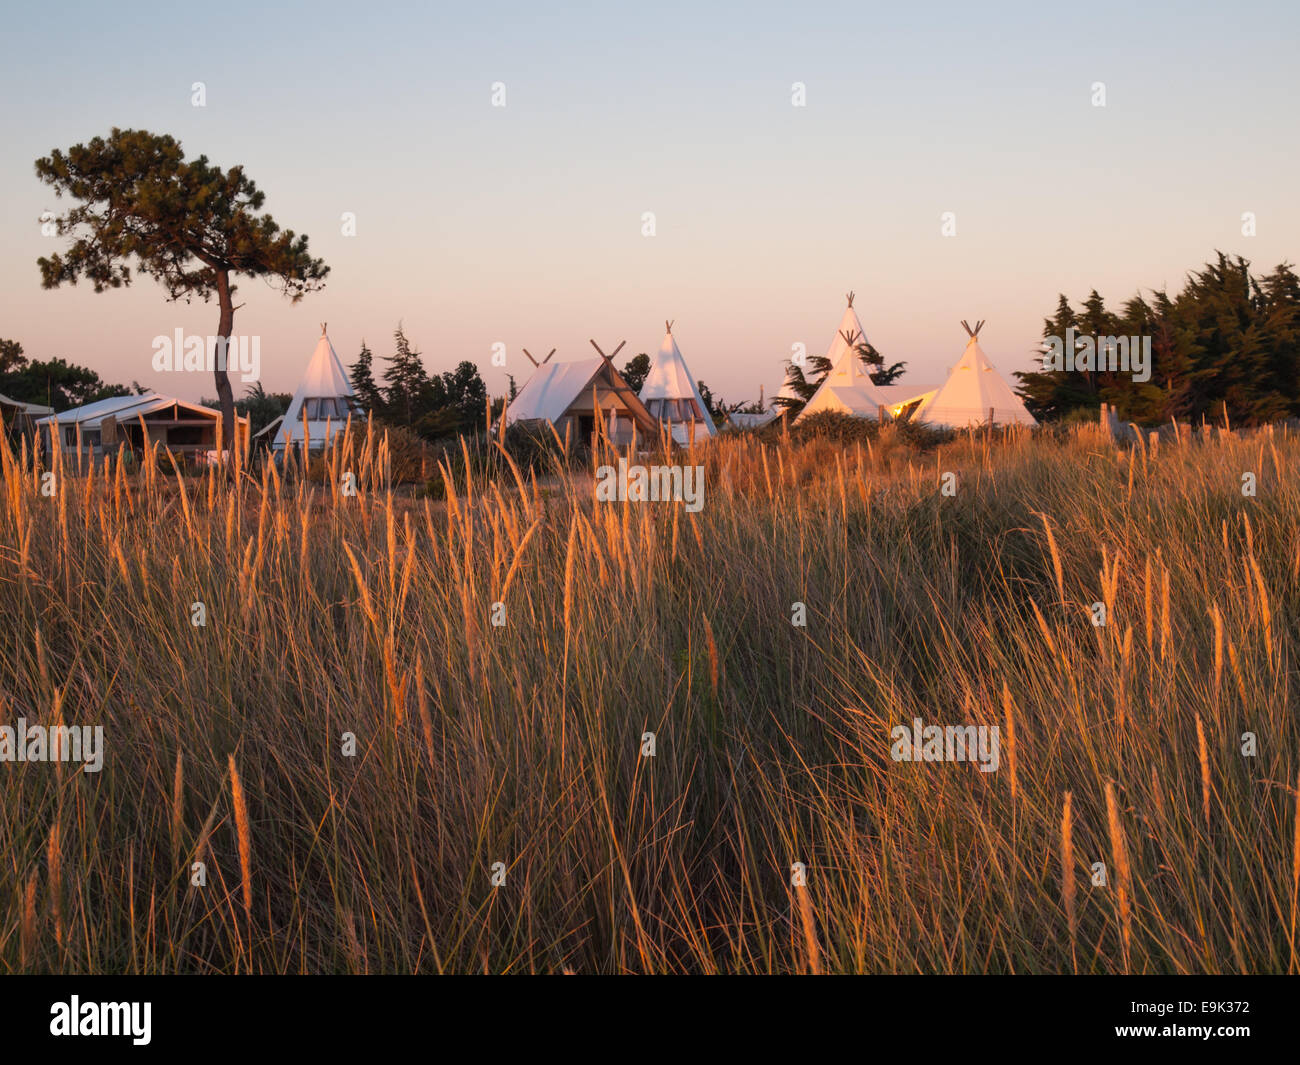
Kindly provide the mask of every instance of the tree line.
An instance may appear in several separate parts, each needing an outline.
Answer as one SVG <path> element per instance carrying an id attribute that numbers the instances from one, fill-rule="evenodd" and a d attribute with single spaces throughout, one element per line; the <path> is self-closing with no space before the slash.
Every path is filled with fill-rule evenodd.
<path id="1" fill-rule="evenodd" d="M 420 351 L 414 350 L 400 323 L 393 333 L 394 352 L 385 357 L 386 364 L 377 382 L 375 378 L 374 356 L 364 339 L 357 360 L 349 368 L 349 376 L 360 404 L 382 423 L 408 428 L 424 439 L 432 441 L 455 434 L 474 431 L 486 425 L 488 393 L 476 363 L 463 359 L 450 371 L 431 374 L 425 369 Z"/>
<path id="2" fill-rule="evenodd" d="M 18 341 L 0 338 L 0 393 L 16 401 L 51 407 L 57 411 L 110 397 L 130 394 L 130 389 L 122 385 L 106 383 L 95 371 L 58 357 L 46 360 L 30 359 Z"/>
<path id="3" fill-rule="evenodd" d="M 1027 408 L 1041 420 L 1052 421 L 1085 412 L 1095 413 L 1102 401 L 1114 406 L 1121 420 L 1143 424 L 1228 418 L 1232 424 L 1254 425 L 1300 416 L 1300 280 L 1286 262 L 1263 275 L 1252 274 L 1248 260 L 1218 252 L 1215 260 L 1188 274 L 1183 290 L 1172 297 L 1163 289 L 1133 296 L 1111 311 L 1095 288 L 1076 310 L 1064 294 L 1059 295 L 1055 313 L 1044 320 L 1043 341 L 1065 339 L 1069 329 L 1079 338 L 1139 337 L 1150 337 L 1152 363 L 1149 381 L 1134 381 L 1133 374 L 1111 369 L 1045 370 L 1015 373 Z"/>

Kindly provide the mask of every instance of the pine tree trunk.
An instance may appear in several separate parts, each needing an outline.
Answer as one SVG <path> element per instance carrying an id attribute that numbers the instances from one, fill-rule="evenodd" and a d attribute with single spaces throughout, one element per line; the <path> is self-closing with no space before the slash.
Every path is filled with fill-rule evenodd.
<path id="1" fill-rule="evenodd" d="M 218 356 L 214 364 L 214 375 L 222 422 L 222 437 L 221 448 L 229 451 L 232 469 L 237 445 L 235 430 L 235 410 L 233 393 L 228 374 L 226 361 L 219 357 L 221 352 L 229 353 L 234 311 L 228 271 L 219 271 L 217 275 L 217 285 L 220 313 L 217 341 Z"/>

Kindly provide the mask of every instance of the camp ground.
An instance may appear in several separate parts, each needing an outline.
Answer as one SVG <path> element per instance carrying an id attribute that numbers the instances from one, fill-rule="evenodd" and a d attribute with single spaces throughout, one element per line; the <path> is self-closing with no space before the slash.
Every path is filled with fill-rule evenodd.
<path id="1" fill-rule="evenodd" d="M 826 354 L 829 368 L 822 377 L 801 386 L 798 373 L 790 369 L 773 400 L 764 402 L 760 384 L 758 405 L 710 411 L 670 321 L 638 391 L 631 386 L 613 360 L 626 346 L 622 341 L 608 354 L 592 339 L 593 357 L 554 362 L 554 347 L 540 360 L 522 348 L 534 372 L 504 409 L 504 425 L 549 425 L 560 439 L 582 446 L 600 438 L 619 447 L 663 441 L 679 447 L 695 447 L 716 438 L 720 427 L 732 431 L 757 430 L 781 418 L 797 424 L 823 412 L 870 420 L 911 419 L 938 428 L 958 429 L 983 425 L 1036 425 L 1034 418 L 979 345 L 982 320 L 973 327 L 962 321 L 969 338 L 964 353 L 941 384 L 904 382 L 878 385 L 861 354 L 867 339 L 851 292 Z M 137 457 L 146 447 L 158 444 L 190 464 L 210 462 L 222 453 L 220 414 L 213 408 L 160 393 L 105 398 L 56 413 L 49 407 L 0 397 L 0 414 L 14 439 L 22 434 L 92 459 L 123 450 Z M 248 416 L 238 417 L 236 431 L 241 449 L 251 442 L 280 457 L 289 449 L 319 452 L 349 427 L 366 426 L 370 418 L 324 324 L 286 410 L 250 438 Z"/>

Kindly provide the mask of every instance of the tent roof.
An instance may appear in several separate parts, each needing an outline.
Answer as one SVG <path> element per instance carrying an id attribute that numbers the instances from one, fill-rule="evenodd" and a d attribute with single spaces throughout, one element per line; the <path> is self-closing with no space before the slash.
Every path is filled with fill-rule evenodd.
<path id="1" fill-rule="evenodd" d="M 890 404 L 898 404 L 919 398 L 937 389 L 938 385 L 934 384 L 912 383 L 897 383 L 886 385 L 875 385 L 875 390 Z"/>
<path id="2" fill-rule="evenodd" d="M 612 362 L 599 355 L 594 358 L 562 363 L 542 363 L 508 406 L 505 416 L 507 424 L 524 421 L 545 420 L 553 423 L 564 415 L 568 408 L 586 392 L 599 377 L 606 377 L 605 387 L 621 386 L 620 396 L 642 431 L 648 434 L 657 430 L 657 425 L 639 398 L 623 380 Z"/>
<path id="3" fill-rule="evenodd" d="M 838 365 L 846 353 L 855 354 L 856 345 L 866 342 L 865 333 L 854 307 L 850 304 L 845 311 L 826 355 L 833 365 Z"/>
<path id="4" fill-rule="evenodd" d="M 671 400 L 694 400 L 703 418 L 693 423 L 704 428 L 708 436 L 716 435 L 716 430 L 696 383 L 685 363 L 672 332 L 667 331 L 640 391 L 639 396 L 643 403 L 658 399 Z M 672 430 L 674 438 L 679 443 L 687 442 L 691 434 L 686 424 L 673 423 Z"/>
<path id="5" fill-rule="evenodd" d="M 144 395 L 133 395 L 112 397 L 75 407 L 39 420 L 40 424 L 80 425 L 87 429 L 98 428 L 105 417 L 112 416 L 119 422 L 128 421 L 175 405 L 192 413 L 215 419 L 220 419 L 220 411 L 161 394 L 151 393 Z M 247 422 L 246 416 L 239 416 L 239 421 Z"/>
<path id="6" fill-rule="evenodd" d="M 814 396 L 800 413 L 799 418 L 823 411 L 836 411 L 859 417 L 875 418 L 879 417 L 880 403 L 864 389 L 854 386 L 823 386 Z"/>
<path id="7" fill-rule="evenodd" d="M 947 379 L 913 415 L 913 419 L 941 427 L 958 428 L 988 423 L 991 408 L 994 424 L 1037 425 L 1021 399 L 991 363 L 979 344 L 977 332 L 971 335 L 961 359 L 949 374 Z"/>
<path id="8" fill-rule="evenodd" d="M 53 413 L 52 407 L 12 399 L 4 394 L 0 394 L 0 406 L 17 407 L 30 416 L 45 416 Z"/>
<path id="9" fill-rule="evenodd" d="M 259 439 L 269 434 L 273 434 L 284 421 L 284 415 L 280 415 L 267 424 L 254 435 L 253 439 Z"/>
<path id="10" fill-rule="evenodd" d="M 759 428 L 770 423 L 778 417 L 778 411 L 769 410 L 762 413 L 730 412 L 727 416 L 727 420 L 730 425 L 739 429 Z"/>
<path id="11" fill-rule="evenodd" d="M 303 406 L 306 399 L 340 399 L 344 401 L 343 410 L 362 420 L 367 416 L 360 408 L 349 377 L 326 334 L 323 330 L 315 349 L 289 406 L 273 438 L 273 447 L 282 448 L 287 443 L 301 445 L 304 438 Z M 338 417 L 311 419 L 307 420 L 308 446 L 324 445 L 329 437 L 345 429 L 349 417 L 345 414 Z"/>
<path id="12" fill-rule="evenodd" d="M 561 363 L 545 363 L 538 367 L 510 404 L 507 413 L 508 422 L 545 419 L 553 422 L 562 416 L 567 408 L 582 394 L 600 371 L 604 361 L 599 355 L 593 358 Z"/>
<path id="13" fill-rule="evenodd" d="M 899 408 L 918 401 L 923 401 L 929 398 L 931 394 L 935 392 L 939 386 L 935 384 L 898 383 L 887 385 L 875 385 L 875 390 L 879 394 L 884 405 L 890 408 Z"/>

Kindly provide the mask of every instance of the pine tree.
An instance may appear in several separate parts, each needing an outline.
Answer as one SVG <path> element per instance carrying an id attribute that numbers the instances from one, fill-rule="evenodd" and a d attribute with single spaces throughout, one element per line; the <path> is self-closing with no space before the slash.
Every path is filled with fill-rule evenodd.
<path id="1" fill-rule="evenodd" d="M 1045 370 L 1014 373 L 1021 384 L 1018 390 L 1031 414 L 1043 421 L 1062 417 L 1071 410 L 1088 404 L 1091 393 L 1087 383 L 1077 379 L 1075 374 L 1068 371 Z M 1044 321 L 1043 339 L 1055 338 L 1064 347 L 1069 329 L 1079 330 L 1079 322 L 1066 296 L 1060 293 L 1055 314 Z"/>
<path id="2" fill-rule="evenodd" d="M 622 372 L 622 377 L 632 390 L 639 393 L 651 368 L 651 361 L 648 355 L 644 353 L 640 353 L 628 361 Z"/>
<path id="3" fill-rule="evenodd" d="M 384 411 L 383 397 L 373 378 L 373 355 L 363 338 L 360 352 L 356 361 L 350 368 L 350 378 L 353 388 L 362 407 L 374 415 L 382 415 Z"/>
<path id="4" fill-rule="evenodd" d="M 386 386 L 383 391 L 383 405 L 388 417 L 405 426 L 414 426 L 417 420 L 435 406 L 436 400 L 429 376 L 424 368 L 419 352 L 412 349 L 400 322 L 394 333 L 395 353 L 385 359 L 389 364 L 382 375 Z"/>
<path id="5" fill-rule="evenodd" d="M 1114 406 L 1122 420 L 1150 424 L 1174 418 L 1189 421 L 1221 419 L 1225 413 L 1233 424 L 1259 424 L 1300 415 L 1300 280 L 1285 262 L 1263 277 L 1252 276 L 1248 260 L 1217 253 L 1216 260 L 1189 274 L 1183 290 L 1173 299 L 1164 291 L 1153 292 L 1148 300 L 1137 294 L 1123 304 L 1120 314 L 1110 313 L 1095 289 L 1076 316 L 1064 294 L 1059 297 L 1056 316 L 1044 322 L 1044 337 L 1065 340 L 1068 328 L 1074 328 L 1078 337 L 1093 336 L 1100 357 L 1105 357 L 1105 337 L 1123 337 L 1150 338 L 1152 361 L 1150 381 L 1134 381 L 1132 370 L 1050 371 L 1018 373 L 1021 394 L 1031 412 L 1047 421 L 1080 409 L 1094 409 L 1102 400 Z"/>
<path id="6" fill-rule="evenodd" d="M 456 413 L 458 423 L 461 429 L 479 428 L 485 423 L 486 413 L 487 391 L 475 363 L 468 360 L 462 360 L 454 370 L 441 374 L 441 382 L 445 405 Z"/>
<path id="7" fill-rule="evenodd" d="M 715 404 L 713 393 L 703 381 L 697 380 L 696 384 L 707 413 L 711 418 L 718 419 L 725 413 L 719 405 Z"/>
<path id="8" fill-rule="evenodd" d="M 233 334 L 237 282 L 240 277 L 262 279 L 277 287 L 295 303 L 322 287 L 330 268 L 308 254 L 308 238 L 283 229 L 263 209 L 265 195 L 238 165 L 224 171 L 202 155 L 187 162 L 180 143 L 170 136 L 113 128 L 108 138 L 97 137 L 36 161 L 36 175 L 58 194 L 79 202 L 56 220 L 57 234 L 75 239 L 64 253 L 38 259 L 43 285 L 47 290 L 86 279 L 97 293 L 126 286 L 143 273 L 161 283 L 171 301 L 216 298 L 219 310 L 216 337 L 223 346 Z M 215 361 L 214 376 L 226 448 L 235 440 L 235 398 L 224 359 Z"/>

